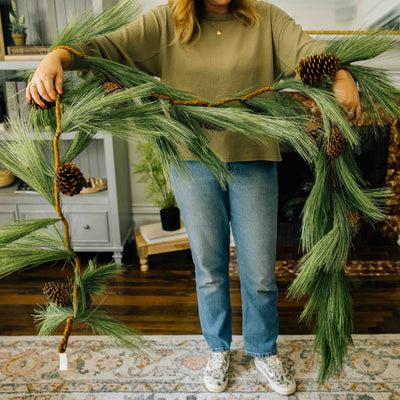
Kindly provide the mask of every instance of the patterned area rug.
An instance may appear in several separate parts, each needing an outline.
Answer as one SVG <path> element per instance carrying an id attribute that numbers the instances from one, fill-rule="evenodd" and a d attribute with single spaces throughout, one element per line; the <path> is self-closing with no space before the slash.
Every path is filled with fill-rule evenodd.
<path id="1" fill-rule="evenodd" d="M 107 337 L 91 336 L 72 336 L 67 352 L 68 358 L 68 371 L 59 371 L 57 347 L 60 336 L 42 338 L 28 336 L 0 337 L 0 400 L 6 400 L 176 400 L 242 400 L 281 399 L 285 398 L 271 391 L 263 378 L 259 376 L 254 366 L 253 358 L 244 354 L 242 336 L 234 336 L 229 374 L 230 382 L 226 392 L 219 394 L 206 392 L 202 377 L 208 354 L 207 345 L 201 336 L 144 336 L 154 343 L 155 358 L 151 361 L 145 357 L 133 356 Z M 315 383 L 316 372 L 311 357 L 313 336 L 280 336 L 278 342 L 278 348 L 287 366 L 295 376 L 298 386 L 298 392 L 286 398 L 299 400 L 400 400 L 400 334 L 394 335 L 354 335 L 355 346 L 352 350 L 341 378 L 330 381 L 326 386 L 317 387 Z"/>

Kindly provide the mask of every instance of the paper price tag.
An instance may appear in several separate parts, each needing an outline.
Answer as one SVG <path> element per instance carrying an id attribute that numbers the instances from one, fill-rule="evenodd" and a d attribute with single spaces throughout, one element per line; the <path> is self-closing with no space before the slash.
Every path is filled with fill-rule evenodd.
<path id="1" fill-rule="evenodd" d="M 59 357 L 60 365 L 59 369 L 63 371 L 66 371 L 67 369 L 67 357 L 66 353 L 59 353 Z"/>

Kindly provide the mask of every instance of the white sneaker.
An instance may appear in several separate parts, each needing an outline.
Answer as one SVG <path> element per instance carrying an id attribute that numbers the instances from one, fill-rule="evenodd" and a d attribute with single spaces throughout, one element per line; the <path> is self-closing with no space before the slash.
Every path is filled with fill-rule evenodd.
<path id="1" fill-rule="evenodd" d="M 224 391 L 228 383 L 228 376 L 227 372 L 229 367 L 230 359 L 230 350 L 219 352 L 212 352 L 209 359 L 204 371 L 204 382 L 207 389 L 211 392 L 220 392 Z"/>
<path id="2" fill-rule="evenodd" d="M 286 369 L 283 365 L 278 355 L 278 354 L 267 357 L 255 357 L 254 362 L 257 369 L 268 379 L 269 385 L 273 390 L 280 394 L 287 395 L 294 393 L 296 389 L 296 383 L 293 377 L 288 373 Z"/>

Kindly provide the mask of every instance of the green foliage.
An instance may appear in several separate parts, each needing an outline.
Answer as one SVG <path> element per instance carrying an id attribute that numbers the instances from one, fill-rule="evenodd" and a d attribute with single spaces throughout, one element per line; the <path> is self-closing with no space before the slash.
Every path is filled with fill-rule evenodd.
<path id="1" fill-rule="evenodd" d="M 54 168 L 52 163 L 46 159 L 46 154 L 51 154 L 53 146 L 51 141 L 47 140 L 43 140 L 39 137 L 35 137 L 35 134 L 27 130 L 21 121 L 17 119 L 15 120 L 8 120 L 8 128 L 2 135 L 4 140 L 0 140 L 0 159 L 3 165 L 44 197 L 51 205 L 55 206 L 54 191 Z"/>
<path id="2" fill-rule="evenodd" d="M 10 243 L 27 235 L 35 231 L 48 226 L 56 223 L 60 221 L 59 218 L 49 218 L 47 219 L 19 220 L 10 222 L 4 224 L 0 230 L 0 247 Z"/>
<path id="3" fill-rule="evenodd" d="M 88 133 L 81 131 L 77 131 L 74 138 L 68 146 L 64 153 L 60 157 L 60 163 L 61 165 L 67 161 L 71 162 L 74 158 L 80 154 L 93 140 L 95 136 L 95 132 Z"/>
<path id="4" fill-rule="evenodd" d="M 329 52 L 337 54 L 340 57 L 342 65 L 347 65 L 355 61 L 366 60 L 376 57 L 386 51 L 398 47 L 399 45 L 397 38 L 389 32 L 385 33 L 378 30 L 368 34 L 360 32 L 355 32 L 351 35 L 342 36 L 342 35 L 328 41 L 328 45 L 325 50 L 328 54 Z"/>
<path id="5" fill-rule="evenodd" d="M 137 163 L 133 164 L 135 174 L 141 175 L 136 181 L 146 184 L 146 199 L 152 198 L 156 206 L 162 209 L 165 208 L 177 207 L 176 200 L 170 184 L 169 176 L 164 171 L 156 148 L 152 144 L 148 143 L 139 143 L 137 146 L 137 150 L 139 155 L 139 159 Z"/>
<path id="6" fill-rule="evenodd" d="M 319 87 L 309 87 L 294 79 L 277 80 L 272 87 L 274 101 L 269 97 L 253 98 L 239 104 L 235 102 L 217 108 L 179 105 L 157 98 L 155 94 L 183 100 L 198 100 L 193 94 L 173 88 L 143 72 L 112 61 L 89 56 L 84 60 L 96 76 L 76 86 L 66 82 L 62 103 L 64 108 L 61 124 L 62 132 L 76 131 L 77 135 L 61 156 L 62 160 L 72 160 L 91 142 L 94 132 L 99 130 L 125 140 L 144 140 L 146 144 L 139 145 L 144 155 L 135 168 L 135 172 L 144 176 L 139 180 L 148 184 L 148 197 L 161 196 L 155 200 L 160 207 L 175 203 L 169 182 L 168 171 L 171 162 L 182 174 L 186 171 L 180 162 L 183 150 L 187 150 L 214 173 L 223 188 L 230 176 L 226 166 L 209 147 L 209 130 L 226 130 L 240 133 L 257 143 L 276 142 L 290 144 L 306 162 L 315 164 L 315 183 L 303 211 L 301 246 L 306 253 L 300 260 L 299 275 L 289 288 L 288 296 L 297 300 L 308 294 L 309 299 L 300 318 L 315 327 L 316 337 L 314 349 L 320 361 L 319 384 L 341 371 L 351 341 L 352 323 L 352 308 L 345 268 L 353 233 L 349 224 L 349 212 L 356 212 L 369 223 L 381 221 L 385 218 L 384 204 L 390 190 L 386 188 L 368 189 L 354 160 L 353 152 L 360 151 L 360 135 L 347 120 L 343 108 L 332 93 L 332 78 Z M 95 332 L 113 336 L 122 344 L 135 351 L 141 351 L 146 344 L 136 332 L 87 304 L 88 296 L 104 294 L 106 280 L 118 277 L 123 268 L 113 263 L 100 266 L 92 260 L 84 272 L 75 274 L 74 283 L 79 290 L 74 308 L 62 308 L 51 304 L 37 311 L 35 319 L 40 322 L 40 334 L 50 334 L 73 313 L 74 318 L 91 326 Z M 378 106 L 391 116 L 399 118 L 400 110 L 395 101 L 400 92 L 392 87 L 384 71 L 351 63 L 374 57 L 398 45 L 391 35 L 370 34 L 341 37 L 326 43 L 324 51 L 336 53 L 360 86 L 362 106 L 379 122 Z M 54 167 L 42 156 L 50 147 L 39 134 L 34 141 L 20 122 L 11 122 L 11 134 L 6 141 L 0 141 L 0 158 L 5 166 L 33 187 L 54 206 Z M 70 261 L 74 254 L 67 251 L 61 235 L 33 224 L 22 227 L 17 225 L 2 237 L 5 244 L 0 250 L 0 277 L 45 261 L 64 259 Z M 68 45 L 79 49 L 79 42 L 101 36 L 125 25 L 140 10 L 136 2 L 126 1 L 101 14 L 86 14 L 73 20 L 54 42 L 52 48 L 59 44 Z M 304 106 L 286 96 L 285 91 L 295 91 L 314 100 L 319 108 L 324 127 L 316 143 L 304 130 L 309 116 Z M 322 138 L 330 141 L 332 126 L 337 127 L 346 140 L 345 151 L 335 159 L 334 167 L 322 147 Z M 37 132 L 47 126 L 54 134 L 55 114 L 53 109 L 32 111 L 31 122 Z M 121 83 L 126 89 L 106 96 L 102 84 L 103 80 Z M 333 190 L 333 173 L 337 184 L 337 190 Z"/>
<path id="7" fill-rule="evenodd" d="M 115 320 L 110 316 L 104 312 L 93 309 L 87 309 L 74 316 L 74 320 L 83 322 L 90 326 L 94 332 L 100 335 L 105 335 L 113 337 L 121 344 L 136 354 L 145 354 L 152 357 L 151 350 L 151 343 L 143 339 L 138 332 Z M 33 316 L 39 330 L 39 336 L 45 336 L 50 335 L 74 313 L 71 307 L 64 307 L 58 306 L 54 303 L 50 303 L 45 307 L 35 308 Z"/>
<path id="8" fill-rule="evenodd" d="M 394 88 L 391 84 L 386 71 L 374 68 L 358 65 L 353 65 L 349 71 L 356 80 L 359 86 L 360 95 L 360 99 L 363 111 L 367 112 L 369 116 L 371 116 L 373 122 L 377 125 L 384 125 L 388 122 L 383 120 L 379 111 L 378 104 L 390 116 L 393 118 L 400 118 L 400 107 L 398 103 L 400 92 Z M 375 136 L 377 136 L 379 132 L 375 132 Z"/>
<path id="9" fill-rule="evenodd" d="M 115 320 L 110 316 L 104 312 L 95 310 L 88 310 L 77 316 L 77 320 L 81 321 L 92 327 L 93 331 L 100 335 L 107 335 L 113 337 L 121 344 L 136 354 L 144 353 L 150 356 L 149 348 L 150 350 L 150 343 L 143 339 L 138 332 L 132 329 L 120 322 Z"/>
<path id="10" fill-rule="evenodd" d="M 40 306 L 34 310 L 33 318 L 36 323 L 39 330 L 38 336 L 45 336 L 50 335 L 62 324 L 74 313 L 72 307 L 64 307 L 58 306 L 54 303 L 50 302 L 46 307 Z"/>
<path id="11" fill-rule="evenodd" d="M 126 268 L 121 264 L 113 263 L 113 262 L 102 265 L 98 265 L 96 258 L 95 260 L 90 260 L 81 277 L 80 286 L 83 292 L 91 296 L 103 295 L 107 288 L 105 281 L 112 280 L 120 278 L 123 273 L 126 272 Z"/>
<path id="12" fill-rule="evenodd" d="M 25 34 L 26 30 L 25 23 L 25 16 L 23 15 L 18 15 L 17 7 L 15 1 L 11 0 L 12 8 L 12 12 L 9 13 L 10 25 L 10 29 L 12 33 L 21 34 Z"/>
<path id="13" fill-rule="evenodd" d="M 139 15 L 142 8 L 141 2 L 137 1 L 125 0 L 113 7 L 106 9 L 101 12 L 94 13 L 92 10 L 83 12 L 71 19 L 69 23 L 56 38 L 52 44 L 50 50 L 59 45 L 64 45 L 76 47 L 77 43 L 84 40 L 88 40 L 105 35 L 124 26 Z"/>
<path id="14" fill-rule="evenodd" d="M 53 225 L 52 229 L 48 228 L 34 231 L 8 244 L 4 245 L 0 248 L 0 279 L 10 274 L 26 269 L 34 267 L 47 262 L 61 261 L 63 260 L 70 261 L 76 255 L 67 249 L 62 237 L 57 228 Z"/>

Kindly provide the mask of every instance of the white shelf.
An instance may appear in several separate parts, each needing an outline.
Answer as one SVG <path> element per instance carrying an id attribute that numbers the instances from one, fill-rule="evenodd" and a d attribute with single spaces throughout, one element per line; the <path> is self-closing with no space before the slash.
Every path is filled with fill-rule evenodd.
<path id="1" fill-rule="evenodd" d="M 0 61 L 0 70 L 8 70 L 29 69 L 34 69 L 39 65 L 40 61 L 38 60 L 34 61 L 22 60 L 20 61 L 17 60 L 13 61 Z"/>

